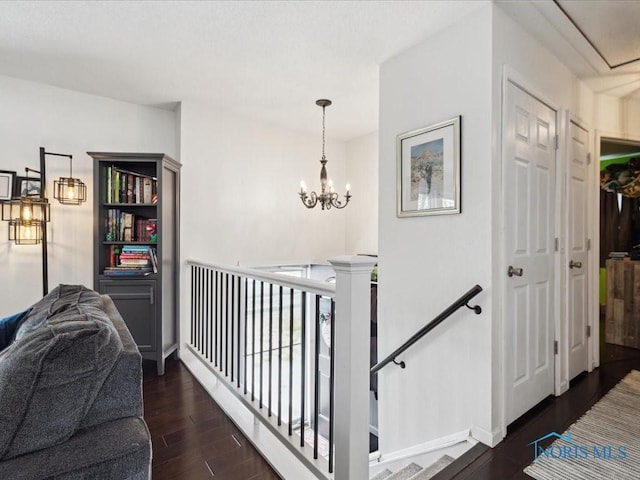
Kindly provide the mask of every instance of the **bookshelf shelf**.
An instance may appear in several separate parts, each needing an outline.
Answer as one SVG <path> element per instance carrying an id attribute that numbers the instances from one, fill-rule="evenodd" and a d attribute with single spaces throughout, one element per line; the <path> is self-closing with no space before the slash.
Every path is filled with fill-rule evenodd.
<path id="1" fill-rule="evenodd" d="M 146 245 L 153 246 L 158 244 L 156 242 L 134 241 L 127 241 L 121 240 L 123 241 L 106 241 L 102 242 L 102 244 L 107 245 L 121 245 L 125 244 L 142 245 Z"/>
<path id="2" fill-rule="evenodd" d="M 157 207 L 157 204 L 147 203 L 111 203 L 103 202 L 103 206 L 110 208 L 124 207 L 129 208 L 129 207 L 134 208 L 139 208 L 150 207 L 154 208 Z"/>
<path id="3" fill-rule="evenodd" d="M 94 160 L 94 290 L 111 296 L 132 334 L 143 357 L 156 361 L 159 375 L 164 374 L 164 360 L 178 348 L 179 293 L 179 220 L 180 164 L 164 154 L 136 153 L 87 152 Z"/>

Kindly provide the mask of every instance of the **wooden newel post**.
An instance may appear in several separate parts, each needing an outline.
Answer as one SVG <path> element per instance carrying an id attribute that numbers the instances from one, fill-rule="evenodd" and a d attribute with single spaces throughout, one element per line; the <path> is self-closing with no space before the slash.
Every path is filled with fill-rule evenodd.
<path id="1" fill-rule="evenodd" d="M 335 480 L 360 480 L 369 478 L 369 442 L 370 322 L 371 271 L 377 262 L 375 258 L 363 256 L 341 256 L 329 259 L 336 273 L 335 319 L 332 323 L 335 330 L 335 357 L 334 386 L 335 410 L 334 421 L 335 443 Z"/>

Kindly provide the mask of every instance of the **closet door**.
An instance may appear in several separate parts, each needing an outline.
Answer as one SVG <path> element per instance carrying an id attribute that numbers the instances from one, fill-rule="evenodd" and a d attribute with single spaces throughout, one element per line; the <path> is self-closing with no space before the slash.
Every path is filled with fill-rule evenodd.
<path id="1" fill-rule="evenodd" d="M 568 299 L 567 304 L 568 312 L 569 381 L 588 368 L 588 336 L 589 316 L 590 312 L 588 298 L 589 283 L 588 278 L 588 220 L 587 216 L 588 188 L 588 154 L 589 132 L 573 122 L 570 122 L 570 141 L 568 175 L 567 184 L 568 190 L 567 217 L 567 271 Z"/>

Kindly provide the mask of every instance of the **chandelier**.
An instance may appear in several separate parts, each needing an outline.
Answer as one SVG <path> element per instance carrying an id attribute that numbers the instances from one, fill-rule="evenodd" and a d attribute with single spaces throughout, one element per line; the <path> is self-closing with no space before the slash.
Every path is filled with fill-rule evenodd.
<path id="1" fill-rule="evenodd" d="M 322 156 L 320 162 L 322 166 L 320 174 L 321 190 L 320 195 L 313 191 L 308 195 L 304 181 L 301 182 L 299 195 L 303 204 L 308 208 L 314 208 L 319 202 L 323 210 L 333 208 L 342 209 L 349 203 L 351 196 L 349 192 L 350 188 L 349 184 L 346 185 L 346 193 L 344 196 L 344 201 L 341 201 L 338 194 L 334 190 L 332 181 L 327 179 L 327 172 L 326 168 L 327 160 L 325 154 L 325 108 L 333 103 L 329 100 L 325 99 L 319 99 L 315 103 L 323 109 L 322 132 Z"/>

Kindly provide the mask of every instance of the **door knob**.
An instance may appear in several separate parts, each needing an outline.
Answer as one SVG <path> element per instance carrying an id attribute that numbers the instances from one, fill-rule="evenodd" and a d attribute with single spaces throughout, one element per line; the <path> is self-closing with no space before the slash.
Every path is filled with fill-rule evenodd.
<path id="1" fill-rule="evenodd" d="M 574 262 L 572 259 L 569 263 L 569 267 L 570 269 L 577 268 L 582 268 L 582 262 Z"/>
<path id="2" fill-rule="evenodd" d="M 520 278 L 523 274 L 523 269 L 521 268 L 514 268 L 513 266 L 509 266 L 508 268 L 508 272 L 507 273 L 509 277 L 516 276 L 520 276 Z"/>

